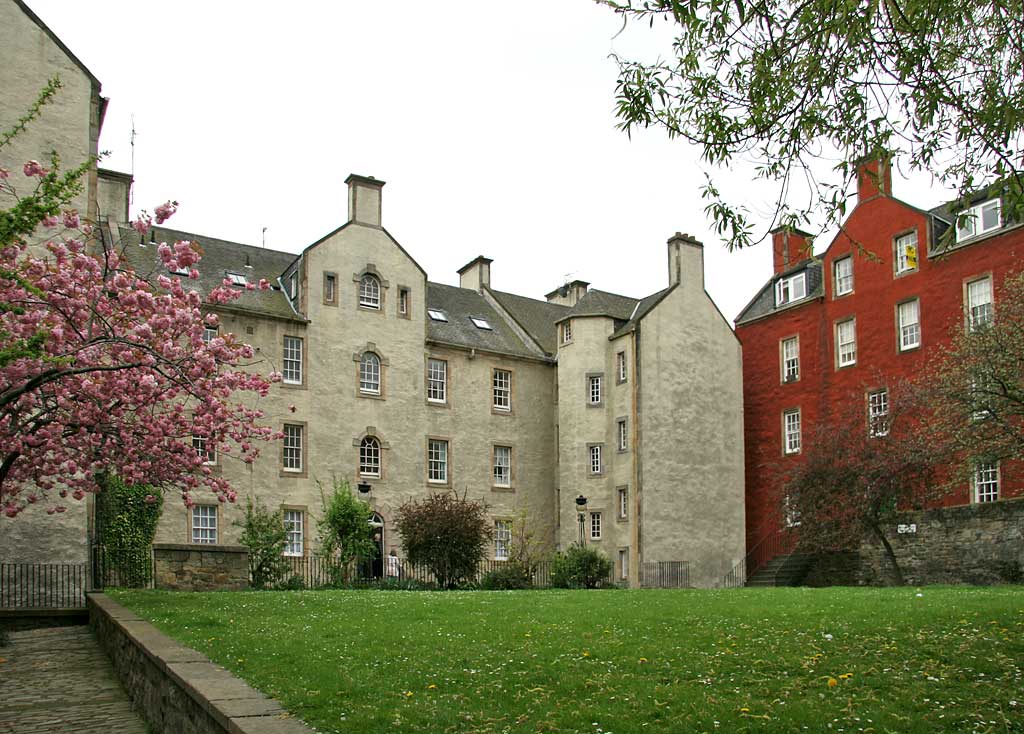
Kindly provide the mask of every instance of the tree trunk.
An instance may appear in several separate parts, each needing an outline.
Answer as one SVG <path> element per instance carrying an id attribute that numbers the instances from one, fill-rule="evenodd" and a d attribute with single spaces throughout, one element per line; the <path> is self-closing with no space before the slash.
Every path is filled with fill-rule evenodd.
<path id="1" fill-rule="evenodd" d="M 878 524 L 872 524 L 871 528 L 875 535 L 883 545 L 894 575 L 897 586 L 905 586 L 905 581 L 894 551 L 892 547 L 881 528 Z"/>

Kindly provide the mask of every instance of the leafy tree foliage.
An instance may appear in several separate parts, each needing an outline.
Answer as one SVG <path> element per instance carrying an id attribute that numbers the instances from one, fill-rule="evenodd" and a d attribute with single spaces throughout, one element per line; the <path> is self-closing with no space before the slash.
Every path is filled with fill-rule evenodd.
<path id="1" fill-rule="evenodd" d="M 414 564 L 422 564 L 430 570 L 441 588 L 453 589 L 474 576 L 480 563 L 486 556 L 493 533 L 492 524 L 483 502 L 470 500 L 453 492 L 433 493 L 420 500 L 408 500 L 397 510 L 396 526 L 402 538 L 408 560 Z"/>
<path id="2" fill-rule="evenodd" d="M 924 170 L 963 193 L 999 181 L 1005 186 L 1004 211 L 1019 222 L 1023 209 L 1024 73 L 1024 8 L 1020 0 L 801 0 L 735 0 L 598 0 L 628 21 L 667 22 L 675 36 L 670 54 L 654 63 L 619 58 L 616 112 L 623 130 L 655 126 L 698 146 L 707 162 L 727 168 L 741 159 L 756 164 L 756 177 L 774 185 L 778 193 L 776 224 L 803 226 L 818 211 L 822 230 L 839 223 L 857 159 L 887 150 L 912 170 Z M 747 246 L 757 239 L 749 210 L 709 180 L 703 192 L 715 226 L 733 248 Z M 831 175 L 815 163 L 823 159 L 834 165 Z"/>
<path id="3" fill-rule="evenodd" d="M 287 537 L 282 511 L 270 511 L 258 500 L 247 497 L 244 522 L 238 523 L 243 529 L 239 542 L 247 548 L 250 574 L 250 582 L 253 588 L 258 589 L 270 588 L 278 585 L 291 568 L 284 554 Z"/>
<path id="4" fill-rule="evenodd" d="M 320 535 L 321 553 L 337 562 L 337 567 L 347 573 L 352 563 L 361 558 L 372 558 L 379 549 L 371 537 L 370 523 L 374 512 L 368 504 L 354 496 L 348 482 L 344 480 L 335 480 L 329 497 L 323 498 L 324 514 L 318 521 Z"/>
<path id="5" fill-rule="evenodd" d="M 903 576 L 894 552 L 885 534 L 885 528 L 892 523 L 901 509 L 918 508 L 942 496 L 947 489 L 940 480 L 940 466 L 948 454 L 947 448 L 934 440 L 924 428 L 930 418 L 930 412 L 921 407 L 920 393 L 908 385 L 901 385 L 889 391 L 889 419 L 869 424 L 862 394 L 853 394 L 835 404 L 851 406 L 836 412 L 820 422 L 804 445 L 804 451 L 796 467 L 783 476 L 779 507 L 789 525 L 798 524 L 801 548 L 812 552 L 856 549 L 866 537 L 875 537 L 884 548 L 897 583 L 903 585 Z"/>
<path id="6" fill-rule="evenodd" d="M 555 556 L 552 567 L 551 583 L 555 588 L 591 589 L 609 585 L 613 567 L 610 559 L 601 550 L 578 544 L 571 545 L 568 550 Z"/>
<path id="7" fill-rule="evenodd" d="M 189 505 L 192 491 L 204 485 L 225 501 L 234 501 L 235 493 L 224 478 L 214 474 L 194 448 L 192 436 L 203 436 L 207 450 L 250 463 L 259 454 L 257 443 L 277 436 L 269 427 L 259 425 L 262 412 L 239 401 L 246 393 L 263 397 L 269 389 L 268 380 L 244 368 L 254 351 L 229 335 L 203 341 L 204 326 L 217 324 L 216 314 L 203 314 L 207 306 L 230 303 L 240 292 L 226 284 L 204 294 L 185 288 L 188 280 L 198 278 L 199 248 L 192 242 L 162 243 L 157 247 L 162 266 L 170 273 L 185 271 L 188 277 L 160 275 L 151 282 L 134 271 L 114 248 L 96 238 L 92 226 L 66 205 L 81 188 L 81 177 L 93 161 L 62 174 L 55 155 L 48 169 L 33 159 L 19 171 L 30 191 L 19 191 L 9 170 L 0 167 L 0 172 L 0 236 L 0 513 L 13 518 L 28 504 L 45 502 L 50 513 L 67 509 L 50 495 L 80 499 L 97 488 L 96 477 L 109 471 L 130 484 L 147 483 L 162 489 L 175 486 Z M 0 150 L 32 120 L 60 87 L 53 81 L 30 112 L 11 129 L 0 134 Z M 174 213 L 177 206 L 170 201 L 154 210 L 158 225 Z M 147 231 L 154 220 L 144 213 L 134 225 L 141 232 Z M 45 233 L 45 241 L 31 248 L 29 240 L 38 231 Z"/>
<path id="8" fill-rule="evenodd" d="M 937 358 L 928 369 L 924 388 L 931 403 L 936 406 L 935 419 L 929 425 L 931 435 L 948 444 L 965 459 L 960 464 L 964 467 L 1001 460 L 1024 458 L 1024 272 L 1008 275 L 995 295 L 996 311 L 992 314 L 981 312 L 968 315 L 968 330 L 957 324 L 950 348 Z"/>

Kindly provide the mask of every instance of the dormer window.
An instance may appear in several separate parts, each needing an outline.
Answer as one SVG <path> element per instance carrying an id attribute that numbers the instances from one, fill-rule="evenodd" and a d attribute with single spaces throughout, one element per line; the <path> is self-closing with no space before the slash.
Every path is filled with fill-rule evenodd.
<path id="1" fill-rule="evenodd" d="M 780 279 L 776 284 L 776 306 L 781 306 L 802 299 L 806 297 L 806 273 L 802 272 L 795 275 Z"/>
<path id="2" fill-rule="evenodd" d="M 289 296 L 292 301 L 297 301 L 299 294 L 299 279 L 297 271 L 292 273 L 289 278 Z"/>
<path id="3" fill-rule="evenodd" d="M 247 285 L 248 282 L 246 276 L 241 274 L 230 272 L 226 272 L 226 278 L 230 281 L 232 285 L 241 286 L 243 287 Z"/>
<path id="4" fill-rule="evenodd" d="M 448 318 L 444 311 L 441 310 L 428 308 L 427 313 L 431 320 L 442 322 L 448 322 Z"/>
<path id="5" fill-rule="evenodd" d="M 492 327 L 489 322 L 485 319 L 478 317 L 470 317 L 470 319 L 475 326 L 480 329 L 485 330 L 492 330 Z"/>
<path id="6" fill-rule="evenodd" d="M 189 276 L 190 272 L 189 268 L 180 266 L 176 268 L 168 268 L 169 272 L 181 276 Z"/>
<path id="7" fill-rule="evenodd" d="M 965 210 L 957 215 L 956 222 L 956 237 L 957 243 L 998 229 L 1002 226 L 1001 217 L 1001 201 L 997 198 L 976 205 Z"/>

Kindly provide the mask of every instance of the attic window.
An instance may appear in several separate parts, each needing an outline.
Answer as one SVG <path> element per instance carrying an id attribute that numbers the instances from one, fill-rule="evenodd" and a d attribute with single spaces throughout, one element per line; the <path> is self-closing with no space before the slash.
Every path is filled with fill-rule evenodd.
<path id="1" fill-rule="evenodd" d="M 247 285 L 247 279 L 245 275 L 230 272 L 226 272 L 226 276 L 230 281 L 232 285 L 244 286 Z"/>
<path id="2" fill-rule="evenodd" d="M 428 308 L 427 313 L 431 320 L 443 322 L 447 322 L 448 320 L 447 316 L 444 311 Z"/>
<path id="3" fill-rule="evenodd" d="M 169 272 L 177 275 L 184 276 L 189 276 L 190 272 L 189 268 L 181 266 L 173 269 L 168 267 Z"/>
<path id="4" fill-rule="evenodd" d="M 806 274 L 802 272 L 795 275 L 779 280 L 776 284 L 776 306 L 779 306 L 802 299 L 806 297 Z"/>
<path id="5" fill-rule="evenodd" d="M 974 206 L 958 214 L 956 235 L 957 243 L 1001 228 L 1001 199 L 993 199 Z"/>
<path id="6" fill-rule="evenodd" d="M 487 330 L 493 330 L 493 329 L 489 322 L 485 319 L 478 317 L 472 317 L 471 315 L 470 319 L 475 326 L 480 329 Z"/>

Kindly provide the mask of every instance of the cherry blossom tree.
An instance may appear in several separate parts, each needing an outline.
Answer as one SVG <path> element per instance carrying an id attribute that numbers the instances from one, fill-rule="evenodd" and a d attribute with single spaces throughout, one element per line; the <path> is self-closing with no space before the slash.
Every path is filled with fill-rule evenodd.
<path id="1" fill-rule="evenodd" d="M 191 504 L 193 491 L 205 486 L 222 501 L 235 501 L 235 491 L 205 463 L 210 452 L 249 463 L 258 456 L 260 443 L 278 437 L 271 428 L 260 425 L 259 398 L 267 395 L 271 380 L 250 369 L 254 350 L 228 334 L 204 341 L 204 326 L 216 326 L 218 317 L 207 309 L 235 300 L 241 293 L 227 282 L 204 295 L 186 285 L 199 276 L 200 250 L 195 242 L 162 243 L 158 255 L 169 273 L 188 271 L 188 277 L 160 275 L 151 282 L 139 274 L 74 211 L 62 209 L 80 187 L 80 176 L 92 162 L 62 174 L 55 157 L 48 168 L 32 160 L 20 172 L 31 185 L 31 193 L 19 195 L 10 171 L 0 168 L 0 199 L 14 204 L 0 212 L 0 513 L 15 518 L 29 504 L 43 503 L 50 513 L 65 511 L 65 498 L 80 499 L 97 489 L 96 476 L 111 471 L 127 482 L 180 490 L 186 504 Z M 158 225 L 174 213 L 177 204 L 168 202 L 154 211 Z M 153 219 L 144 213 L 133 226 L 147 232 Z M 44 241 L 28 243 L 41 231 Z"/>

